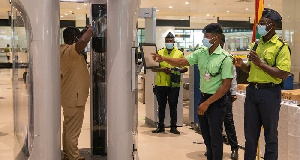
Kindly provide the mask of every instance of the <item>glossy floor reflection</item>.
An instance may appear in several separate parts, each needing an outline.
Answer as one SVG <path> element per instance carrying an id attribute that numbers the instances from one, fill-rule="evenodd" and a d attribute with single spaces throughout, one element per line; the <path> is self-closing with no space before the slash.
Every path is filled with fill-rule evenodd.
<path id="1" fill-rule="evenodd" d="M 138 154 L 140 160 L 203 160 L 207 158 L 204 156 L 205 150 L 202 137 L 188 126 L 186 125 L 177 129 L 182 133 L 179 135 L 175 135 L 169 132 L 169 128 L 166 128 L 165 133 L 154 134 L 150 132 L 155 128 L 149 127 L 145 122 L 145 105 L 139 102 L 138 131 Z M 11 69 L 0 69 L 0 159 L 13 160 L 13 123 L 13 113 L 12 94 L 11 73 Z M 86 160 L 106 160 L 106 157 L 98 156 L 90 157 L 90 152 L 90 104 L 88 100 L 86 107 L 85 116 L 79 142 L 80 154 L 86 158 Z M 230 160 L 230 146 L 224 144 L 224 160 Z M 188 123 L 188 104 L 186 101 L 183 110 L 184 123 Z M 244 159 L 243 155 L 244 151 L 240 149 L 239 152 L 239 160 Z M 236 129 L 242 129 L 241 127 Z"/>

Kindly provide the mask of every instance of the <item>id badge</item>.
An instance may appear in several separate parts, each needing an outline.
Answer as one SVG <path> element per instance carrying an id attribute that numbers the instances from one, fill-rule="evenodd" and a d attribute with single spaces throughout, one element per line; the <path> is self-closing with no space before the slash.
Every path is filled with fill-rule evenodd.
<path id="1" fill-rule="evenodd" d="M 211 80 L 210 79 L 210 73 L 205 73 L 204 75 L 204 79 L 207 81 Z"/>

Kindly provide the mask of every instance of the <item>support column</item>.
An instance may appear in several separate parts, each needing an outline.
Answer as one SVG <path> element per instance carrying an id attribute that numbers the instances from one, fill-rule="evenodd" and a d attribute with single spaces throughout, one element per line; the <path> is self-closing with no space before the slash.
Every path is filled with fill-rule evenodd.
<path id="1" fill-rule="evenodd" d="M 107 50 L 108 48 L 107 57 L 107 112 L 108 134 L 108 160 L 133 160 L 133 112 L 132 112 L 134 105 L 133 96 L 133 92 L 131 92 L 131 47 L 133 47 L 133 26 L 136 22 L 133 21 L 134 14 L 136 14 L 138 6 L 138 0 L 114 0 L 108 2 L 108 31 L 107 38 L 108 36 Z"/>
<path id="2" fill-rule="evenodd" d="M 300 10 L 298 9 L 300 6 L 300 2 L 297 0 L 286 0 L 282 2 L 283 11 L 282 14 L 283 19 L 282 24 L 282 35 L 284 39 L 288 42 L 292 52 L 291 56 L 291 60 L 292 64 L 291 70 L 295 77 L 294 78 L 294 82 L 299 82 L 300 64 L 299 65 L 300 57 L 300 51 L 299 53 L 300 47 L 300 27 L 299 29 L 300 21 Z"/>

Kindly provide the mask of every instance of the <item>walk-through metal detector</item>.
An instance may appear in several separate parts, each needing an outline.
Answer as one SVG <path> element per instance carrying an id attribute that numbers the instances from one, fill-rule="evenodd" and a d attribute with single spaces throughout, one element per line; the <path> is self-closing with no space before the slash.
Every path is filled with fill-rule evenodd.
<path id="1" fill-rule="evenodd" d="M 61 123 L 60 90 L 59 45 L 59 24 L 60 12 L 59 1 L 49 0 L 12 0 L 13 60 L 14 60 L 13 79 L 14 105 L 15 156 L 15 159 L 50 160 L 59 160 L 61 157 Z M 91 150 L 93 155 L 100 155 L 107 156 L 107 160 L 127 160 L 138 159 L 136 143 L 137 127 L 137 71 L 136 48 L 131 48 L 136 46 L 135 38 L 136 34 L 137 11 L 139 6 L 139 0 L 116 0 L 112 1 L 104 0 L 67 0 L 71 2 L 82 2 L 89 3 L 91 8 L 90 23 L 94 29 L 94 35 L 91 41 L 91 75 L 92 79 L 91 94 Z M 14 49 L 18 45 L 23 45 L 24 53 L 19 53 Z M 22 76 L 26 76 L 26 81 L 21 78 Z M 21 54 L 23 58 L 19 58 Z"/>
<path id="2" fill-rule="evenodd" d="M 145 122 L 149 125 L 153 127 L 157 127 L 158 121 L 158 103 L 156 97 L 153 92 L 153 88 L 155 85 L 155 77 L 156 73 L 151 71 L 149 68 L 144 76 L 145 78 L 145 87 L 144 89 L 145 93 L 145 97 L 146 113 Z M 151 43 L 156 44 L 156 8 L 140 8 L 139 11 L 139 18 L 145 18 L 145 43 Z M 178 100 L 177 111 L 177 126 L 183 126 L 183 88 L 181 84 Z M 164 122 L 166 127 L 170 127 L 170 117 L 169 104 L 167 103 L 165 114 L 165 118 Z"/>

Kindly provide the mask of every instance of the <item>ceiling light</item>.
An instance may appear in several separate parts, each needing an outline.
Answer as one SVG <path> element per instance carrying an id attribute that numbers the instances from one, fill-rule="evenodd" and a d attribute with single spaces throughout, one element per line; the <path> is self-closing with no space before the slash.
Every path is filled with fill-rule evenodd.
<path id="1" fill-rule="evenodd" d="M 80 8 L 79 7 L 75 8 L 79 10 Z"/>
<path id="2" fill-rule="evenodd" d="M 247 7 L 246 10 L 249 10 Z"/>
<path id="3" fill-rule="evenodd" d="M 174 7 L 170 6 L 169 6 L 170 9 Z"/>
<path id="4" fill-rule="evenodd" d="M 184 3 L 187 5 L 190 3 L 188 1 Z"/>
<path id="5" fill-rule="evenodd" d="M 182 19 L 180 20 L 185 20 L 183 19 Z"/>
<path id="6" fill-rule="evenodd" d="M 64 15 L 69 15 L 67 14 L 66 14 Z"/>
<path id="7" fill-rule="evenodd" d="M 191 18 L 195 18 L 197 17 L 193 17 Z"/>
<path id="8" fill-rule="evenodd" d="M 268 7 L 272 6 L 270 5 L 272 4 L 268 4 Z"/>
<path id="9" fill-rule="evenodd" d="M 160 10 L 155 10 L 158 12 Z"/>
<path id="10" fill-rule="evenodd" d="M 88 3 L 84 3 L 85 7 L 87 4 Z"/>
<path id="11" fill-rule="evenodd" d="M 210 16 L 208 13 L 206 16 Z"/>
<path id="12" fill-rule="evenodd" d="M 225 12 L 229 13 L 229 9 L 228 11 Z"/>
<path id="13" fill-rule="evenodd" d="M 63 18 L 65 16 L 59 16 Z"/>
<path id="14" fill-rule="evenodd" d="M 71 13 L 72 13 L 72 11 L 68 11 Z"/>

